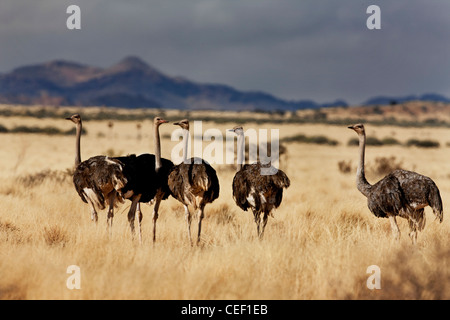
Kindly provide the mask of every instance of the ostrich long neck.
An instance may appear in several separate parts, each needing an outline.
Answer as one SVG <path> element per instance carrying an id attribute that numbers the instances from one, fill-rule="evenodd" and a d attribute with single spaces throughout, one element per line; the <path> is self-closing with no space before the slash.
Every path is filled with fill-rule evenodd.
<path id="1" fill-rule="evenodd" d="M 245 138 L 243 134 L 238 134 L 237 143 L 237 171 L 239 171 L 242 169 L 244 161 L 245 143 Z"/>
<path id="2" fill-rule="evenodd" d="M 183 148 L 182 163 L 186 163 L 187 159 L 188 148 L 189 136 L 189 130 L 185 129 L 182 129 L 183 141 Z"/>
<path id="3" fill-rule="evenodd" d="M 157 172 L 161 167 L 162 166 L 161 161 L 161 151 L 160 140 L 159 129 L 159 125 L 155 125 L 154 131 L 155 130 L 154 134 L 155 140 L 155 171 Z"/>
<path id="4" fill-rule="evenodd" d="M 365 150 L 366 138 L 365 134 L 361 134 L 360 136 L 359 134 L 359 162 L 357 170 L 356 183 L 357 181 L 357 187 L 360 192 L 367 197 L 369 193 L 371 186 L 368 182 L 365 177 L 364 165 L 365 159 Z"/>
<path id="5" fill-rule="evenodd" d="M 80 121 L 76 126 L 76 147 L 75 164 L 76 168 L 81 162 L 81 158 L 80 143 L 82 127 L 82 123 Z"/>

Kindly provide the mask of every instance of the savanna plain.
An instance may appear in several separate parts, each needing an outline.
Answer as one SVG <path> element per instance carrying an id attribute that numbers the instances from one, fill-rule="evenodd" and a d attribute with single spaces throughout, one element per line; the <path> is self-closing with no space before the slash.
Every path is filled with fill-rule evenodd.
<path id="1" fill-rule="evenodd" d="M 252 214 L 241 210 L 233 202 L 231 186 L 236 169 L 235 165 L 214 164 L 220 183 L 220 197 L 213 203 L 206 206 L 200 245 L 191 247 L 188 241 L 183 206 L 172 198 L 162 202 L 157 227 L 156 244 L 152 243 L 152 205 L 142 205 L 143 244 L 131 237 L 127 217 L 130 202 L 126 201 L 115 209 L 112 236 L 106 230 L 106 211 L 100 211 L 98 224 L 91 221 L 88 205 L 82 202 L 74 188 L 71 175 L 75 156 L 75 135 L 14 132 L 1 132 L 0 164 L 0 299 L 336 299 L 450 299 L 450 223 L 448 206 L 450 202 L 450 129 L 445 127 L 404 127 L 366 124 L 367 137 L 394 138 L 400 142 L 428 138 L 439 142 L 439 147 L 423 148 L 401 144 L 374 146 L 368 145 L 366 149 L 366 175 L 371 184 L 383 177 L 377 167 L 381 158 L 401 167 L 431 177 L 440 189 L 444 207 L 444 219 L 442 224 L 435 220 L 430 207 L 425 208 L 427 222 L 414 247 L 408 236 L 409 228 L 406 220 L 399 218 L 398 223 L 402 233 L 399 242 L 393 239 L 388 219 L 378 219 L 369 212 L 366 199 L 356 188 L 355 180 L 358 148 L 347 143 L 357 135 L 342 124 L 304 124 L 285 122 L 262 122 L 254 115 L 253 120 L 243 124 L 244 129 L 279 129 L 280 138 L 286 150 L 280 157 L 280 167 L 290 178 L 292 186 L 284 192 L 282 204 L 269 219 L 263 240 L 258 240 Z M 73 108 L 63 111 L 65 117 L 78 110 L 84 118 L 83 125 L 87 132 L 81 139 L 81 160 L 100 154 L 118 155 L 154 153 L 151 119 L 118 121 L 90 120 L 89 112 Z M 73 129 L 73 124 L 63 118 L 43 118 L 9 115 L 0 117 L 0 124 L 8 129 L 19 126 L 56 127 L 62 131 Z M 169 123 L 160 127 L 163 158 L 169 158 L 177 141 L 171 141 L 170 136 L 175 127 Z M 381 289 L 369 290 L 366 283 L 369 275 L 366 268 L 375 264 L 381 269 Z M 66 285 L 69 265 L 79 265 L 81 274 L 81 289 L 68 289 Z M 308 136 L 322 136 L 335 141 L 334 145 L 309 143 L 286 139 L 301 134 Z M 226 122 L 202 121 L 202 129 L 216 128 L 224 133 L 235 125 L 231 116 Z M 174 112 L 165 114 L 174 120 L 180 120 L 187 115 Z M 202 120 L 191 113 L 189 120 Z M 212 142 L 203 140 L 203 149 Z M 192 223 L 192 232 L 196 235 L 196 224 Z"/>

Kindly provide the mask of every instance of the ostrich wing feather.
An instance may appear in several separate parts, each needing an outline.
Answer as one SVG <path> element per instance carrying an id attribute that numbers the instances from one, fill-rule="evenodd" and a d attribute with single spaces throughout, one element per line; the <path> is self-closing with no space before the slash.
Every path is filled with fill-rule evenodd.
<path id="1" fill-rule="evenodd" d="M 210 203 L 218 198 L 220 189 L 216 171 L 207 162 L 202 160 L 202 163 L 195 163 L 192 161 L 189 163 L 182 163 L 173 167 L 173 168 L 169 175 L 169 186 L 172 196 L 184 204 L 186 196 L 191 203 L 195 200 L 191 197 L 194 197 L 201 194 L 205 202 Z"/>
<path id="2" fill-rule="evenodd" d="M 370 210 L 375 216 L 380 217 L 386 217 L 390 214 L 398 213 L 398 212 L 406 207 L 404 195 L 399 182 L 392 174 L 387 175 L 387 176 L 371 187 L 371 191 L 368 197 L 368 206 Z"/>
<path id="3" fill-rule="evenodd" d="M 236 174 L 233 180 L 233 196 L 237 205 L 245 211 L 250 207 L 260 210 L 264 210 L 263 204 L 273 205 L 276 209 L 280 205 L 282 200 L 283 188 L 288 188 L 290 185 L 290 181 L 286 174 L 281 170 L 274 170 L 275 173 L 271 175 L 262 175 L 260 170 L 266 166 L 256 163 L 254 164 L 247 164 L 238 172 Z"/>
<path id="4" fill-rule="evenodd" d="M 73 182 L 78 193 L 83 201 L 87 203 L 87 198 L 91 198 L 92 202 L 101 210 L 105 208 L 106 203 L 104 195 L 108 194 L 115 189 L 117 190 L 122 188 L 126 185 L 127 180 L 123 173 L 123 164 L 119 160 L 113 159 L 103 156 L 96 156 L 84 161 L 78 165 L 74 173 Z M 85 191 L 89 189 L 89 193 Z"/>
<path id="5" fill-rule="evenodd" d="M 414 209 L 419 209 L 428 205 L 432 208 L 435 215 L 441 223 L 443 219 L 443 207 L 439 189 L 431 178 L 414 172 L 403 170 L 397 170 L 392 173 L 399 181 L 402 189 L 405 195 L 406 204 Z"/>

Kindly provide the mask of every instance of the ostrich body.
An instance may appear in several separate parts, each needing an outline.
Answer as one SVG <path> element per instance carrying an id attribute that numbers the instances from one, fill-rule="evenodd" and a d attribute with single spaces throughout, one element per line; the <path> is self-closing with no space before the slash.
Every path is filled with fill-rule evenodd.
<path id="1" fill-rule="evenodd" d="M 154 124 L 155 154 L 142 154 L 138 156 L 132 155 L 113 158 L 124 164 L 124 174 L 129 182 L 121 189 L 120 193 L 122 197 L 128 199 L 132 202 L 128 214 L 128 219 L 132 235 L 134 235 L 135 227 L 135 219 L 137 216 L 139 239 L 142 243 L 141 223 L 142 219 L 142 214 L 140 208 L 140 203 L 146 203 L 154 201 L 153 216 L 153 243 L 156 239 L 156 222 L 158 218 L 159 207 L 161 201 L 167 199 L 170 193 L 167 181 L 169 173 L 174 164 L 169 160 L 161 158 L 161 154 L 159 128 L 160 124 L 169 122 L 158 117 L 155 117 Z"/>
<path id="2" fill-rule="evenodd" d="M 237 147 L 238 149 L 237 163 L 238 161 L 237 172 L 234 177 L 232 185 L 233 193 L 233 197 L 236 203 L 242 210 L 246 211 L 250 208 L 252 210 L 257 227 L 257 233 L 260 239 L 263 237 L 264 231 L 269 215 L 273 216 L 272 211 L 281 205 L 283 193 L 283 188 L 288 188 L 290 185 L 290 180 L 282 170 L 276 169 L 269 164 L 262 164 L 258 162 L 251 164 L 242 165 L 244 156 L 245 142 L 244 132 L 242 127 L 238 126 L 231 130 L 238 135 Z M 265 175 L 260 173 L 263 171 L 273 170 L 274 173 Z"/>
<path id="3" fill-rule="evenodd" d="M 395 170 L 373 185 L 367 182 L 365 177 L 364 166 L 365 148 L 366 138 L 364 126 L 361 123 L 348 127 L 356 132 L 359 137 L 359 161 L 356 178 L 357 188 L 368 200 L 368 206 L 371 212 L 377 217 L 389 218 L 393 235 L 398 240 L 400 236 L 400 231 L 396 221 L 396 216 L 407 219 L 409 223 L 411 240 L 415 244 L 417 240 L 417 232 L 422 230 L 425 226 L 425 217 L 424 208 L 429 205 L 437 219 L 442 223 L 443 217 L 443 208 L 439 190 L 432 179 L 412 171 L 400 170 Z"/>
<path id="4" fill-rule="evenodd" d="M 189 242 L 192 246 L 191 230 L 191 215 L 188 206 L 191 205 L 197 213 L 198 223 L 197 245 L 200 243 L 201 225 L 204 214 L 204 209 L 207 203 L 211 203 L 218 198 L 220 189 L 219 182 L 216 172 L 207 162 L 200 158 L 193 158 L 187 159 L 187 155 L 189 131 L 189 121 L 185 119 L 173 124 L 178 125 L 183 129 L 183 162 L 173 168 L 168 179 L 168 183 L 172 196 L 184 205 L 186 222 L 187 222 Z"/>
<path id="5" fill-rule="evenodd" d="M 112 231 L 112 224 L 114 213 L 114 206 L 116 200 L 123 202 L 122 198 L 117 196 L 118 191 L 126 185 L 127 181 L 123 171 L 123 163 L 116 159 L 105 156 L 95 156 L 81 162 L 80 139 L 81 141 L 82 122 L 80 114 L 75 114 L 65 120 L 70 120 L 76 124 L 76 146 L 75 169 L 73 177 L 73 181 L 75 188 L 83 202 L 88 203 L 91 209 L 91 219 L 97 223 L 98 217 L 97 210 L 103 210 L 108 205 L 107 225 L 111 234 Z"/>

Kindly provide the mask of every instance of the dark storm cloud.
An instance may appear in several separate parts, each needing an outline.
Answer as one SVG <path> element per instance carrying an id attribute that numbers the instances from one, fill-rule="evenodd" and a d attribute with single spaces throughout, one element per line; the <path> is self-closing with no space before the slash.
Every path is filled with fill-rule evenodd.
<path id="1" fill-rule="evenodd" d="M 331 101 L 340 98 L 356 104 L 374 95 L 402 95 L 435 92 L 450 96 L 449 75 L 450 2 L 437 0 L 358 1 L 350 0 L 338 1 L 330 0 L 312 1 L 284 0 L 163 0 L 156 1 L 78 0 L 42 0 L 38 1 L 2 0 L 0 7 L 0 71 L 5 72 L 17 66 L 59 58 L 106 67 L 131 54 L 137 55 L 167 74 L 184 76 L 197 81 L 223 83 L 245 90 L 263 90 L 286 99 L 313 99 L 319 102 Z M 71 3 L 81 6 L 82 30 L 70 31 L 65 28 L 66 9 Z M 382 29 L 371 31 L 366 28 L 366 8 L 371 4 L 378 4 L 381 8 Z"/>

